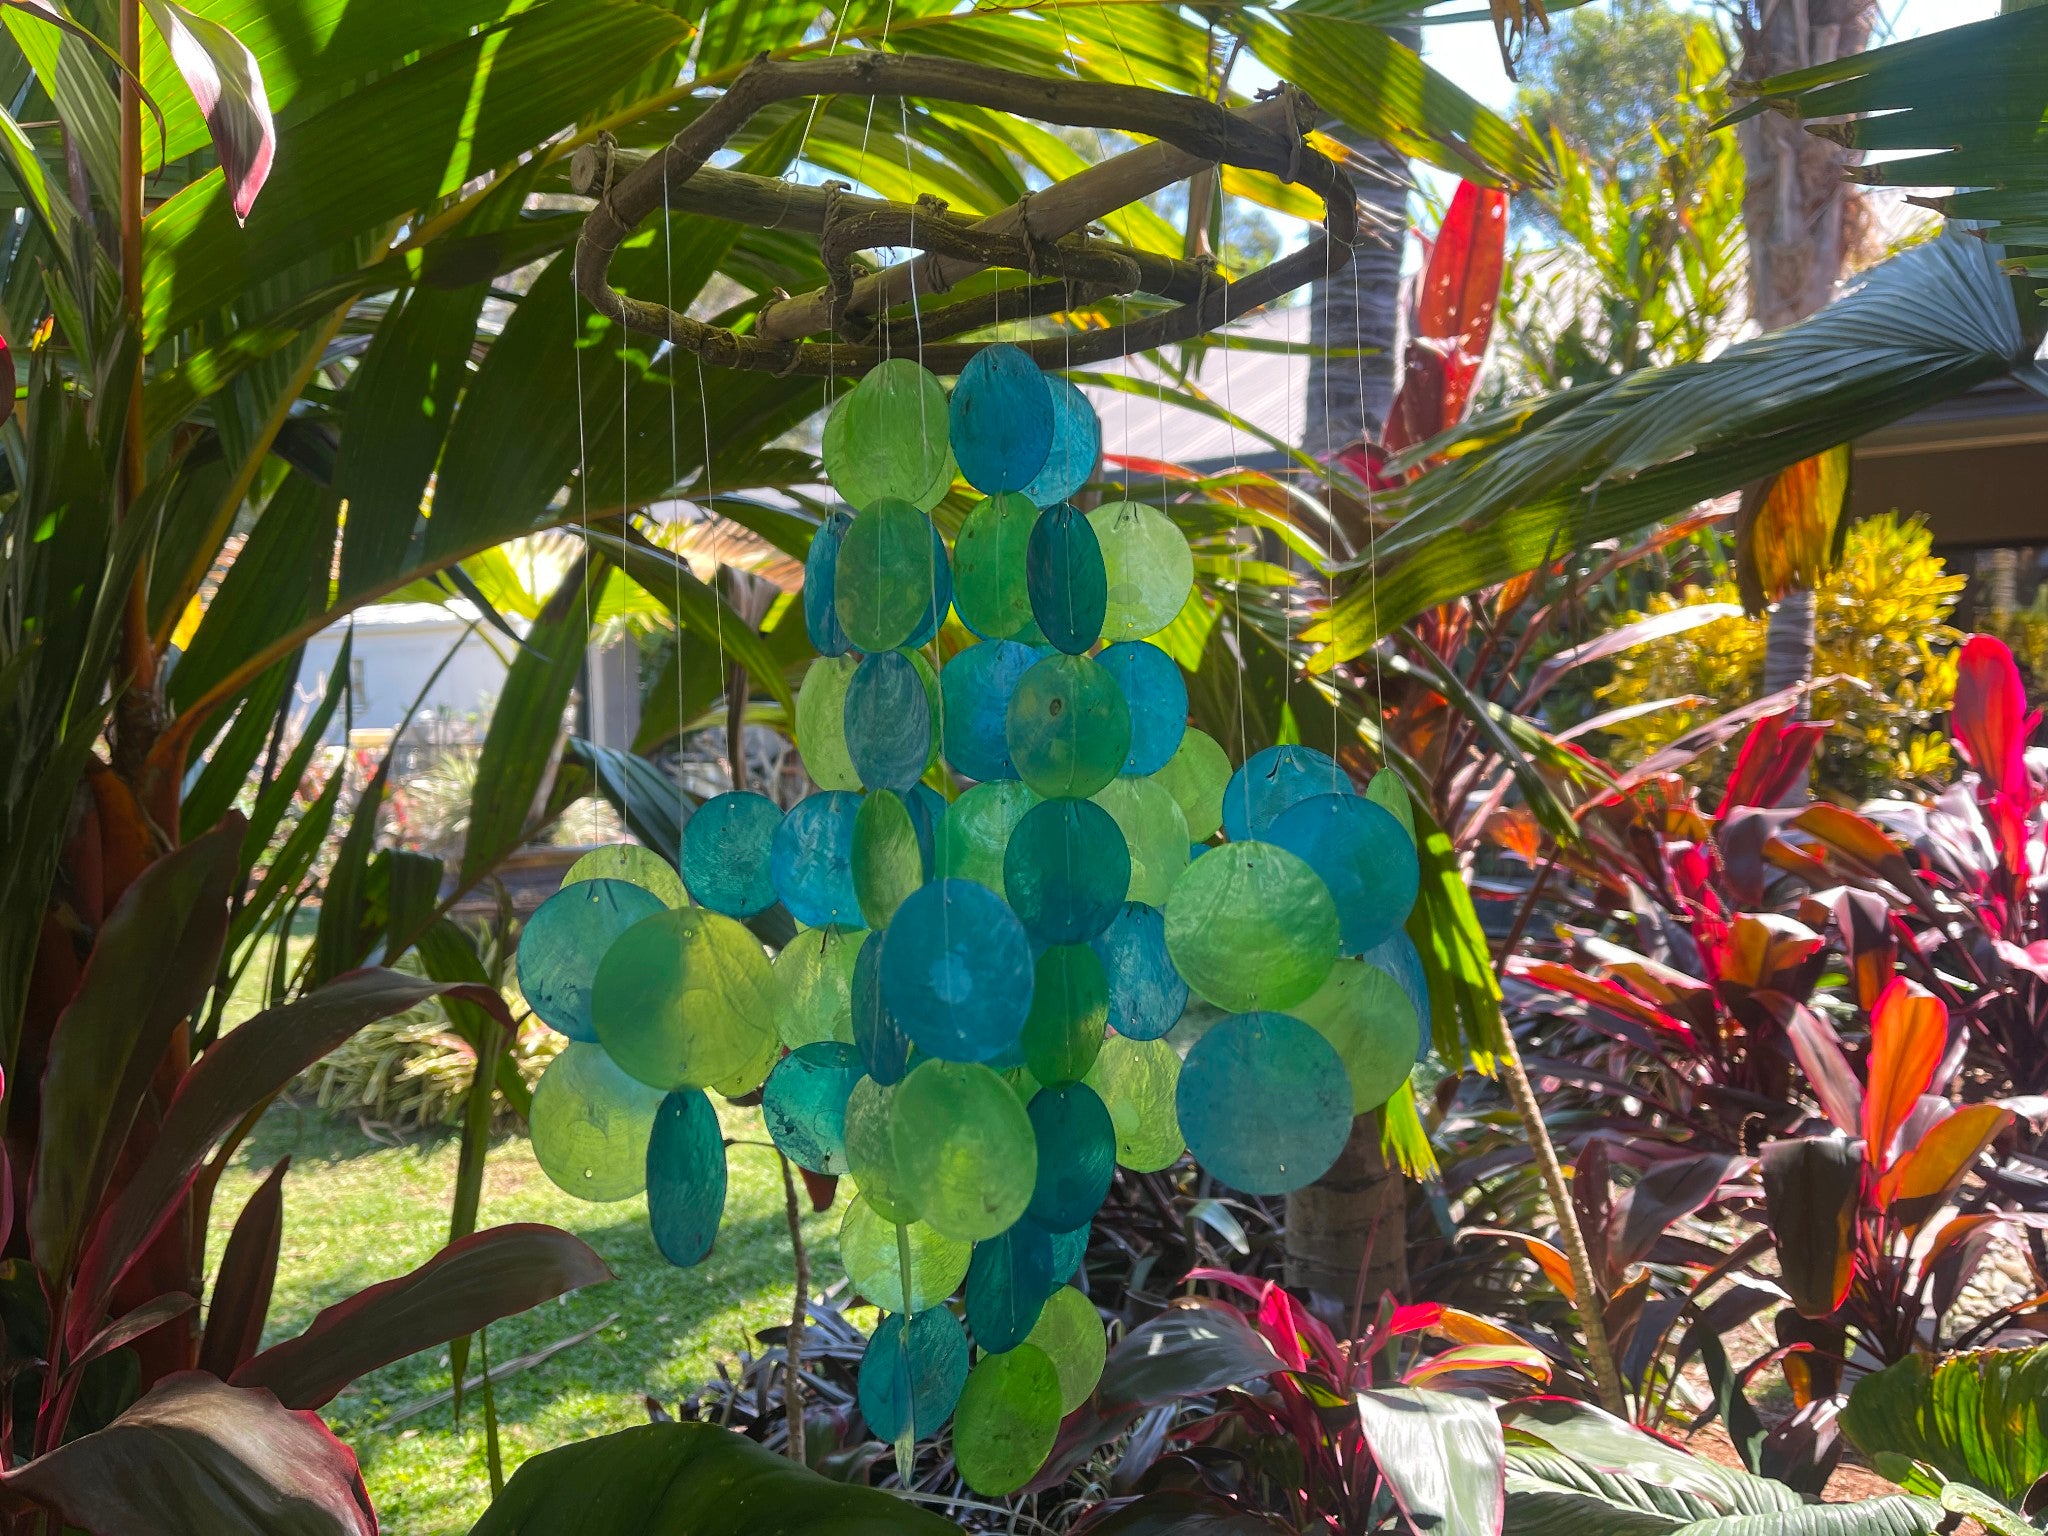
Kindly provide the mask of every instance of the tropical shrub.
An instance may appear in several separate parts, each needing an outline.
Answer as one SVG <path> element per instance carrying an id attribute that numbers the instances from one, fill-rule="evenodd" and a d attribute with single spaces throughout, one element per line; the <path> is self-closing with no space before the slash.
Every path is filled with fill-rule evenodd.
<path id="1" fill-rule="evenodd" d="M 1840 563 L 1816 590 L 1814 686 L 1809 696 L 1812 717 L 1833 727 L 1820 744 L 1813 765 L 1819 787 L 1852 801 L 1909 787 L 1932 788 L 1945 780 L 1954 763 L 1937 725 L 1955 690 L 1953 650 L 1962 637 L 1947 624 L 1966 579 L 1948 574 L 1923 521 L 1885 513 L 1849 527 Z M 1635 709 L 1664 699 L 1667 705 L 1608 725 L 1617 762 L 1630 767 L 1702 724 L 1760 696 L 1768 621 L 1744 617 L 1737 607 L 1710 621 L 1646 641 L 1614 657 L 1612 678 L 1597 694 L 1612 709 Z M 1643 611 L 1621 616 L 1623 625 L 1705 604 L 1738 605 L 1733 579 L 1713 586 L 1654 596 Z"/>

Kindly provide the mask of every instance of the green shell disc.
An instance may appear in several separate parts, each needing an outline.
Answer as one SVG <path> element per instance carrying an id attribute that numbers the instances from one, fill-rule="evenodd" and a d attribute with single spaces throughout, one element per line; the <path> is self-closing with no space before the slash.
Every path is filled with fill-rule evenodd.
<path id="1" fill-rule="evenodd" d="M 1162 906 L 1189 860 L 1190 840 L 1186 819 L 1171 793 L 1149 778 L 1118 777 L 1091 798 L 1108 813 L 1123 833 L 1132 870 L 1126 899 L 1154 906 Z"/>
<path id="2" fill-rule="evenodd" d="M 1103 640 L 1110 642 L 1145 638 L 1165 628 L 1180 613 L 1193 585 L 1193 557 L 1185 537 L 1171 519 L 1157 508 L 1136 502 L 1123 501 L 1103 504 L 1088 515 L 1100 545 L 1107 576 L 1107 609 L 1102 631 Z"/>
<path id="3" fill-rule="evenodd" d="M 1315 1029 L 1333 1046 L 1344 1063 L 1352 1084 L 1354 1116 L 1382 1106 L 1408 1078 L 1415 1059 L 1419 1025 L 1413 1003 L 1399 981 L 1385 969 L 1360 959 L 1340 958 L 1316 993 L 1287 1011 Z"/>
<path id="4" fill-rule="evenodd" d="M 982 1064 L 932 1059 L 914 1068 L 896 1089 L 890 1115 L 898 1165 L 908 1185 L 916 1190 L 921 1219 L 946 1236 L 970 1242 L 992 1237 L 1009 1227 L 1029 1206 L 1037 1165 L 1035 1138 L 1023 1106 L 999 1074 Z"/>
<path id="5" fill-rule="evenodd" d="M 645 1189 L 647 1150 L 656 1114 L 665 1095 L 620 1071 L 600 1044 L 571 1042 L 550 1062 L 534 1090 L 528 1124 L 535 1158 L 550 1180 L 571 1196 L 587 1201 L 607 1202 L 627 1199 Z"/>
<path id="6" fill-rule="evenodd" d="M 1107 1339 L 1102 1319 L 1089 1297 L 1075 1288 L 1063 1285 L 1048 1299 L 1025 1343 L 1040 1350 L 1052 1362 L 1059 1381 L 1061 1416 L 1071 1413 L 1089 1398 L 1101 1376 L 1106 1361 Z"/>
<path id="7" fill-rule="evenodd" d="M 980 783 L 962 793 L 949 807 L 939 823 L 935 839 L 935 873 L 939 878 L 972 879 L 1000 895 L 1004 892 L 1004 860 L 1014 828 L 1042 797 L 1019 779 Z"/>
<path id="8" fill-rule="evenodd" d="M 653 1087 L 710 1087 L 732 1098 L 759 1087 L 777 1056 L 772 973 L 759 940 L 738 921 L 698 907 L 647 918 L 616 939 L 599 967 L 592 988 L 592 1016 L 600 1042 L 625 1072 Z"/>
<path id="9" fill-rule="evenodd" d="M 900 795 L 887 789 L 873 791 L 863 799 L 855 818 L 853 838 L 853 875 L 862 915 L 872 930 L 885 928 L 904 899 L 924 882 L 923 855 L 909 811 Z"/>
<path id="10" fill-rule="evenodd" d="M 650 891 L 673 909 L 689 904 L 681 878 L 674 866 L 652 850 L 636 844 L 619 843 L 597 848 L 577 859 L 563 877 L 563 886 L 600 878 L 622 880 Z"/>
<path id="11" fill-rule="evenodd" d="M 1250 841 L 1227 843 L 1194 860 L 1176 882 L 1164 908 L 1166 944 L 1175 967 L 1194 993 L 1228 1012 L 1282 1011 L 1309 997 L 1327 976 L 1338 954 L 1339 934 L 1336 907 L 1325 885 L 1302 859 L 1273 845 Z"/>
<path id="12" fill-rule="evenodd" d="M 882 361 L 834 404 L 823 433 L 822 455 L 826 472 L 835 489 L 854 509 L 865 511 L 881 498 L 897 498 L 927 511 L 945 497 L 956 473 L 949 441 L 949 403 L 940 380 L 907 357 Z"/>
<path id="13" fill-rule="evenodd" d="M 1129 750 L 1130 720 L 1127 704 L 1110 673 L 1089 657 L 1056 653 L 1037 663 L 1019 679 L 1007 710 L 1006 736 L 1011 758 L 1020 778 L 1042 796 L 1086 798 L 1115 778 Z"/>
<path id="14" fill-rule="evenodd" d="M 1151 779 L 1169 792 L 1183 812 L 1191 842 L 1207 842 L 1222 826 L 1224 794 L 1234 771 L 1226 753 L 1214 739 L 1198 729 L 1188 729 L 1173 757 Z"/>
<path id="15" fill-rule="evenodd" d="M 895 1310 L 921 1311 L 943 1302 L 964 1280 L 971 1257 L 971 1243 L 945 1237 L 921 1221 L 909 1222 L 910 1280 L 907 1304 L 895 1224 L 880 1214 L 863 1194 L 849 1203 L 839 1232 L 841 1263 L 854 1291 L 874 1304 Z"/>
<path id="16" fill-rule="evenodd" d="M 1033 1077 L 1043 1084 L 1076 1081 L 1086 1076 L 1102 1046 L 1109 1009 L 1108 981 L 1103 965 L 1093 949 L 1085 944 L 1048 947 L 1036 962 L 1031 1008 L 1022 1036 L 1026 1063 Z"/>
<path id="17" fill-rule="evenodd" d="M 1036 1473 L 1051 1450 L 1059 1429 L 1061 1394 L 1058 1372 L 1046 1354 L 1028 1342 L 1004 1353 L 984 1355 L 971 1370 L 954 1415 L 953 1448 L 957 1468 L 968 1486 L 984 1496 L 995 1497 L 1017 1491 Z"/>
<path id="18" fill-rule="evenodd" d="M 940 584 L 939 571 L 945 552 L 936 542 L 930 518 L 906 501 L 882 498 L 855 517 L 842 542 L 837 562 L 835 612 L 843 629 L 856 648 L 869 652 L 890 652 L 910 641 L 927 617 Z"/>
<path id="19" fill-rule="evenodd" d="M 861 658 L 851 654 L 835 657 L 819 657 L 812 662 L 797 693 L 796 744 L 806 773 L 821 790 L 858 790 L 862 787 L 846 742 L 844 720 L 846 694 Z"/>
<path id="20" fill-rule="evenodd" d="M 1178 1158 L 1184 1146 L 1176 1116 L 1175 1092 L 1182 1059 L 1165 1039 L 1141 1041 L 1110 1035 L 1085 1079 L 1109 1110 L 1117 1138 L 1117 1163 L 1134 1171 L 1149 1172 L 1166 1168 Z"/>
<path id="21" fill-rule="evenodd" d="M 852 979 L 854 963 L 867 930 L 828 926 L 799 932 L 782 950 L 773 963 L 776 1029 L 782 1045 L 793 1051 L 807 1044 L 824 1041 L 852 1042 Z"/>
<path id="22" fill-rule="evenodd" d="M 1026 555 L 1030 535 L 1039 515 L 1037 507 L 1021 493 L 1011 492 L 988 497 L 974 507 L 963 521 L 953 551 L 954 606 L 964 626 L 985 640 L 1013 640 L 1039 644 L 1043 638 L 1034 620 L 1027 582 Z"/>
<path id="23" fill-rule="evenodd" d="M 872 1077 L 863 1077 L 855 1084 L 848 1097 L 844 1123 L 844 1143 L 849 1172 L 864 1199 L 888 1221 L 913 1221 L 919 1213 L 915 1190 L 903 1174 L 896 1153 L 891 1112 L 896 1087 L 880 1085 Z"/>

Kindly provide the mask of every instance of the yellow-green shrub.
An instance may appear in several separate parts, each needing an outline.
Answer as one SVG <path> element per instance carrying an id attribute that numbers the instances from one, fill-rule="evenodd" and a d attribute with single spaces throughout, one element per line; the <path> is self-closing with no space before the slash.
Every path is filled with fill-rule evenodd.
<path id="1" fill-rule="evenodd" d="M 1839 565 L 1816 592 L 1814 678 L 1834 678 L 1811 693 L 1812 718 L 1834 722 L 1816 759 L 1816 788 L 1855 800 L 1947 777 L 1952 767 L 1948 743 L 1934 719 L 1951 704 L 1955 676 L 1954 653 L 1961 636 L 1946 623 L 1966 579 L 1948 573 L 1922 520 L 1889 513 L 1851 525 Z M 1691 694 L 1706 701 L 1663 709 L 1620 723 L 1609 732 L 1612 755 L 1624 765 L 1638 761 L 1690 729 L 1756 698 L 1761 692 L 1767 620 L 1738 617 L 1720 619 L 1630 650 L 1615 658 L 1612 678 L 1597 693 L 1610 708 Z M 1739 602 L 1733 582 L 1708 589 L 1689 586 L 1677 595 L 1659 594 L 1645 611 L 1651 615 L 1702 602 Z M 1696 777 L 1711 777 L 1718 764 L 1711 753 L 1692 768 Z M 1639 620 L 1646 613 L 1628 613 L 1619 622 Z"/>

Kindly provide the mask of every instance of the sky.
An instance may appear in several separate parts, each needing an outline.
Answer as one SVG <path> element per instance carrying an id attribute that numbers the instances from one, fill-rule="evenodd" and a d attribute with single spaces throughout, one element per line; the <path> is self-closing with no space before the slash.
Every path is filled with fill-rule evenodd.
<path id="1" fill-rule="evenodd" d="M 1425 27 L 1423 53 L 1428 62 L 1475 98 L 1496 109 L 1505 109 L 1512 101 L 1514 86 L 1503 70 L 1492 26 L 1485 21 Z M 1881 0 L 1881 11 L 1888 28 L 1885 41 L 1900 40 L 1990 17 L 1998 12 L 2000 0 Z M 1703 11 L 1713 8 L 1702 0 L 1691 0 L 1691 8 Z"/>

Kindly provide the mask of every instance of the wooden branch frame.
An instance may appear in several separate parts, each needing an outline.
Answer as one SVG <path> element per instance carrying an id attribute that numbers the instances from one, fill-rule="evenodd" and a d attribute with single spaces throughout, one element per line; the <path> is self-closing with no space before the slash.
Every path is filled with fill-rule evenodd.
<path id="1" fill-rule="evenodd" d="M 575 285 L 596 310 L 635 332 L 665 339 L 717 366 L 793 374 L 859 374 L 920 338 L 924 363 L 939 373 L 957 373 L 980 347 L 942 339 L 993 323 L 996 310 L 988 295 L 891 318 L 890 308 L 945 291 L 962 277 L 991 266 L 1026 272 L 1039 281 L 1011 296 L 1010 314 L 1045 314 L 1121 293 L 1153 294 L 1175 307 L 1117 327 L 1018 343 L 1045 367 L 1086 364 L 1192 339 L 1348 263 L 1358 234 L 1357 198 L 1347 173 L 1305 142 L 1315 108 L 1292 86 L 1249 108 L 1230 110 L 1212 102 L 1144 87 L 1045 78 L 947 59 L 862 53 L 805 61 L 755 60 L 722 96 L 657 154 L 629 156 L 605 141 L 578 151 L 571 165 L 572 186 L 598 200 L 578 237 Z M 955 214 L 935 197 L 904 204 L 710 167 L 705 162 L 763 108 L 788 99 L 832 95 L 926 97 L 988 108 L 1063 126 L 1107 128 L 1154 139 L 978 221 Z M 747 334 L 712 326 L 609 286 L 609 263 L 634 227 L 663 208 L 817 234 L 829 284 L 816 293 L 770 302 Z M 1087 231 L 1092 222 L 1165 185 L 1225 165 L 1261 171 L 1308 188 L 1324 205 L 1324 232 L 1301 249 L 1239 280 L 1225 280 L 1209 258 L 1186 259 L 1138 250 Z M 918 257 L 877 273 L 857 273 L 854 253 L 889 246 L 915 249 Z"/>

